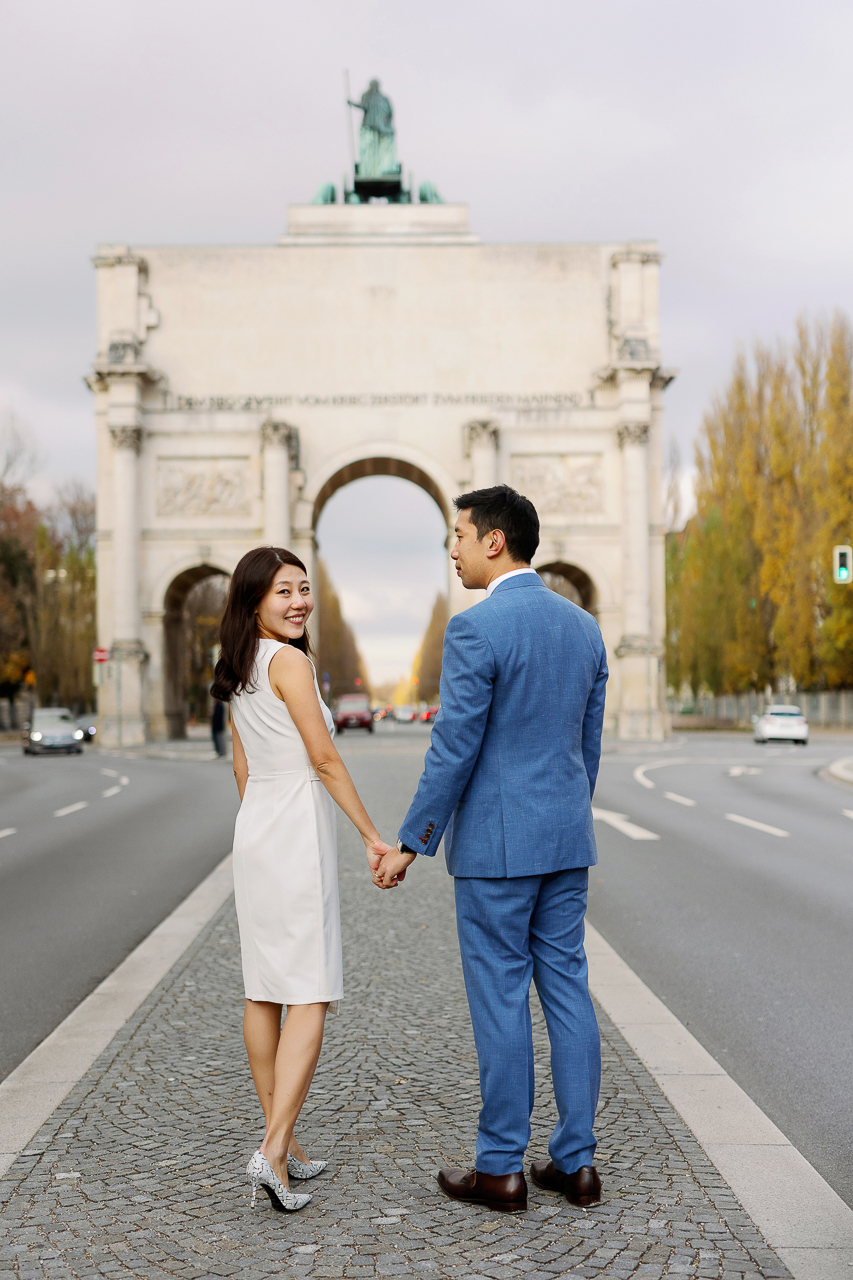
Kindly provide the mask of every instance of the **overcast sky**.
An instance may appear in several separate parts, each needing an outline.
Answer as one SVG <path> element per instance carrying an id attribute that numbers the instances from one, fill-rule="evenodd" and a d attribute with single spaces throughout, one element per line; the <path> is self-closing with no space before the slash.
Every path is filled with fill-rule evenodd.
<path id="1" fill-rule="evenodd" d="M 789 335 L 801 309 L 816 315 L 853 307 L 853 74 L 853 7 L 848 0 L 657 0 L 526 0 L 522 3 L 305 0 L 149 0 L 143 5 L 116 0 L 12 0 L 0 12 L 0 94 L 2 98 L 0 265 L 0 405 L 32 426 L 43 458 L 35 493 L 72 474 L 94 480 L 90 401 L 82 379 L 93 357 L 93 251 L 97 242 L 271 243 L 284 228 L 287 203 L 309 200 L 323 181 L 339 182 L 348 160 L 341 86 L 345 66 L 357 96 L 376 75 L 395 105 L 399 155 L 418 180 L 431 179 L 448 200 L 470 202 L 473 228 L 488 241 L 565 241 L 656 237 L 662 246 L 662 331 L 665 362 L 681 371 L 667 393 L 667 425 L 688 464 L 702 412 L 727 375 L 738 343 Z M 328 512 L 324 530 L 327 547 L 358 511 L 357 486 Z M 388 574 L 420 541 L 416 531 L 384 549 Z M 408 624 L 413 636 L 428 616 L 431 598 Z"/>

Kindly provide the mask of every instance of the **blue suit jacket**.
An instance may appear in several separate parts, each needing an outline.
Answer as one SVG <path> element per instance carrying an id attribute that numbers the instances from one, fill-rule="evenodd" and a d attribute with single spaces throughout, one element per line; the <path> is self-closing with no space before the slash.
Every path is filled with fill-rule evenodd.
<path id="1" fill-rule="evenodd" d="M 433 856 L 444 833 L 449 874 L 462 877 L 519 877 L 593 865 L 598 861 L 590 806 L 599 764 L 607 669 L 604 642 L 592 616 L 547 588 L 538 575 L 526 574 L 498 583 L 490 597 L 449 620 L 444 639 L 441 702 L 419 786 L 399 833 L 404 845 Z"/>

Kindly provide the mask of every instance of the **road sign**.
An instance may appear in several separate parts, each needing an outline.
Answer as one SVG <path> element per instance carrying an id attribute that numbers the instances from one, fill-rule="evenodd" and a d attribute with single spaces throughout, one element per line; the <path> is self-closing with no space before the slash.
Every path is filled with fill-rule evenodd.
<path id="1" fill-rule="evenodd" d="M 104 663 L 108 661 L 110 656 L 110 651 L 106 648 L 98 647 L 93 652 L 93 661 L 96 663 Z"/>
<path id="2" fill-rule="evenodd" d="M 833 579 L 836 584 L 850 584 L 853 579 L 853 547 L 846 545 L 838 545 L 833 548 Z"/>

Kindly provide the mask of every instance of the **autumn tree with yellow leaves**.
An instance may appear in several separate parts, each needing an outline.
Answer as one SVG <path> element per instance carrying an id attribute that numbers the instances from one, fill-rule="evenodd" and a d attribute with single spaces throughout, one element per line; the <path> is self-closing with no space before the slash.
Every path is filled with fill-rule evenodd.
<path id="1" fill-rule="evenodd" d="M 831 583 L 832 546 L 853 539 L 853 338 L 848 320 L 839 314 L 828 330 L 801 320 L 791 349 L 757 346 L 751 362 L 739 355 L 728 387 L 705 416 L 697 449 L 697 512 L 681 532 L 669 535 L 667 549 L 667 672 L 671 687 L 725 693 L 759 689 L 788 676 L 802 689 L 853 685 L 853 589 Z"/>

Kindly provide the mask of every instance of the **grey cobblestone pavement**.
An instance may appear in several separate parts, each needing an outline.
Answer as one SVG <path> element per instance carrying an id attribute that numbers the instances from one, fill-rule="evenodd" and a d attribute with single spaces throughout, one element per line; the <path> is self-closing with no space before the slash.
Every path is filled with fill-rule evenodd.
<path id="1" fill-rule="evenodd" d="M 329 1018 L 325 1047 L 298 1134 L 310 1154 L 330 1158 L 329 1172 L 309 1185 L 314 1201 L 297 1215 L 275 1214 L 265 1198 L 251 1211 L 244 1167 L 262 1135 L 262 1117 L 252 1088 L 240 1035 L 242 1003 L 238 942 L 232 903 L 227 904 L 81 1081 L 2 1181 L 0 1271 L 23 1278 L 142 1277 L 371 1277 L 422 1276 L 534 1280 L 561 1276 L 770 1278 L 789 1276 L 628 1046 L 604 1016 L 600 1016 L 605 1063 L 597 1160 L 606 1192 L 601 1206 L 585 1212 L 532 1187 L 528 1213 L 506 1216 L 448 1201 L 438 1192 L 434 1173 L 443 1164 L 471 1165 L 479 1098 L 476 1063 L 456 944 L 451 885 L 441 862 L 416 866 L 400 890 L 379 894 L 366 876 L 361 844 L 342 819 L 340 849 L 346 992 L 339 1016 Z M 382 741 L 347 746 L 348 763 L 369 805 L 390 835 L 421 763 L 424 744 Z M 553 1117 L 544 1022 L 534 998 L 538 1094 L 529 1156 L 545 1155 Z"/>

